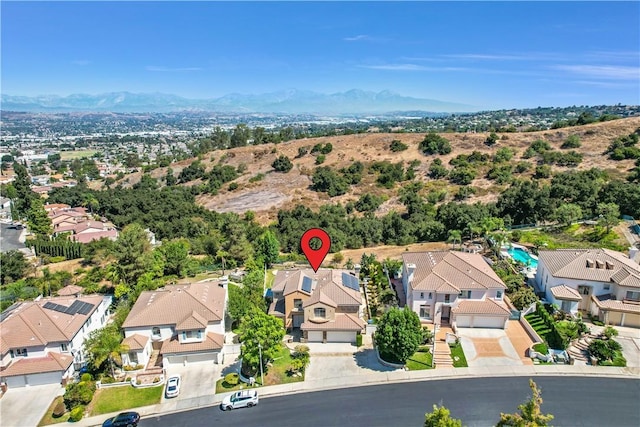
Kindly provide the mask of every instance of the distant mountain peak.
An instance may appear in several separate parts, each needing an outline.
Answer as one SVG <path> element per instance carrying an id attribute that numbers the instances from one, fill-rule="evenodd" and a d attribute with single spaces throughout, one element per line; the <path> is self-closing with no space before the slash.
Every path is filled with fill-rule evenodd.
<path id="1" fill-rule="evenodd" d="M 175 95 L 158 92 L 150 93 L 136 93 L 124 91 L 95 94 L 74 94 L 66 96 L 48 95 L 31 97 L 5 95 L 1 96 L 0 108 L 8 111 L 21 111 L 34 112 L 38 111 L 55 112 L 87 111 L 136 112 L 164 112 L 188 110 L 196 110 L 219 112 L 233 112 L 339 114 L 362 114 L 383 113 L 396 111 L 461 112 L 477 111 L 478 108 L 468 105 L 436 100 L 403 96 L 388 90 L 378 92 L 356 89 L 328 94 L 291 88 L 260 94 L 251 94 L 231 93 L 221 97 L 208 99 L 190 99 Z"/>

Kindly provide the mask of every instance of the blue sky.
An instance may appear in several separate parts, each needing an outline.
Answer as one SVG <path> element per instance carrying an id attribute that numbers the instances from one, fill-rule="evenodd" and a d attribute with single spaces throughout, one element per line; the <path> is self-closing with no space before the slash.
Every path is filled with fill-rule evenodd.
<path id="1" fill-rule="evenodd" d="M 352 2 L 233 2 L 1 2 L 2 93 L 16 95 L 95 93 L 118 91 L 170 93 L 192 98 L 210 98 L 232 93 L 262 93 L 294 88 L 329 93 L 357 88 L 376 91 L 389 90 L 405 95 L 496 108 L 640 103 L 640 2 Z"/>

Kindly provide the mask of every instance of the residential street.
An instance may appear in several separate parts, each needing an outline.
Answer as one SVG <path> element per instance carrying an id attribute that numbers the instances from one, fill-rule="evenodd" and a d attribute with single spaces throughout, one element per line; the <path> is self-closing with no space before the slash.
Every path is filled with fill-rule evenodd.
<path id="1" fill-rule="evenodd" d="M 421 426 L 424 422 L 424 413 L 431 410 L 433 405 L 442 403 L 451 410 L 452 417 L 461 418 L 465 426 L 493 426 L 498 421 L 500 412 L 515 412 L 518 405 L 526 400 L 530 394 L 527 378 L 506 378 L 464 379 L 452 381 L 418 382 L 393 384 L 288 395 L 262 399 L 256 408 L 239 409 L 231 412 L 223 412 L 217 406 L 168 415 L 146 418 L 139 423 L 140 427 L 155 426 L 299 426 L 303 424 L 308 427 L 346 426 Z M 582 378 L 570 377 L 535 377 L 537 384 L 541 387 L 544 400 L 542 411 L 556 416 L 551 424 L 559 426 L 600 426 L 635 427 L 640 425 L 640 411 L 637 405 L 640 389 L 640 381 L 629 379 Z"/>

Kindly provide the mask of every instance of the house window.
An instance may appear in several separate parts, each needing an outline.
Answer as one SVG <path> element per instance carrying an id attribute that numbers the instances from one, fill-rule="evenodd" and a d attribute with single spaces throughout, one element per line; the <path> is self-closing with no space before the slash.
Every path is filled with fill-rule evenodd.
<path id="1" fill-rule="evenodd" d="M 136 352 L 129 352 L 128 355 L 129 360 L 130 364 L 138 364 L 138 356 Z"/>
<path id="2" fill-rule="evenodd" d="M 640 292 L 635 291 L 628 291 L 627 290 L 625 299 L 630 300 L 636 301 L 640 301 Z"/>
<path id="3" fill-rule="evenodd" d="M 571 309 L 571 302 L 569 301 L 562 301 L 561 308 L 561 310 L 568 313 Z"/>
<path id="4" fill-rule="evenodd" d="M 604 284 L 603 289 L 606 290 L 610 290 L 610 285 L 608 284 Z"/>
<path id="5" fill-rule="evenodd" d="M 202 339 L 202 330 L 198 330 L 197 334 L 197 338 L 200 339 Z"/>
<path id="6" fill-rule="evenodd" d="M 422 291 L 420 294 L 420 299 L 424 299 L 424 294 Z"/>
<path id="7" fill-rule="evenodd" d="M 91 325 L 91 317 L 88 318 L 86 323 L 87 327 Z"/>
<path id="8" fill-rule="evenodd" d="M 153 327 L 152 330 L 152 336 L 157 337 L 161 336 L 160 335 L 160 328 L 158 327 Z"/>
<path id="9" fill-rule="evenodd" d="M 447 303 L 451 302 L 450 301 L 450 296 L 449 294 L 445 294 L 444 298 L 444 302 Z"/>
<path id="10" fill-rule="evenodd" d="M 427 319 L 431 318 L 430 317 L 430 306 L 428 305 L 421 305 L 420 308 L 420 315 L 419 313 L 420 318 Z"/>
<path id="11" fill-rule="evenodd" d="M 66 343 L 62 343 L 61 346 L 61 351 L 64 352 L 68 352 L 68 347 Z"/>
<path id="12" fill-rule="evenodd" d="M 297 309 L 302 309 L 302 300 L 300 299 L 294 299 L 294 308 Z"/>
<path id="13" fill-rule="evenodd" d="M 325 318 L 326 316 L 326 309 L 324 308 L 319 307 L 314 309 L 314 316 L 317 318 Z"/>
<path id="14" fill-rule="evenodd" d="M 468 299 L 471 298 L 471 290 L 462 290 L 458 296 L 458 298 L 464 299 Z"/>
<path id="15" fill-rule="evenodd" d="M 431 291 L 428 295 L 428 299 L 432 299 L 432 294 Z"/>
<path id="16" fill-rule="evenodd" d="M 504 293 L 500 290 L 499 289 L 496 293 L 496 297 L 497 299 L 501 299 L 503 294 Z"/>
<path id="17" fill-rule="evenodd" d="M 10 350 L 10 354 L 12 358 L 15 357 L 26 357 L 28 356 L 27 349 L 25 348 L 22 349 Z"/>

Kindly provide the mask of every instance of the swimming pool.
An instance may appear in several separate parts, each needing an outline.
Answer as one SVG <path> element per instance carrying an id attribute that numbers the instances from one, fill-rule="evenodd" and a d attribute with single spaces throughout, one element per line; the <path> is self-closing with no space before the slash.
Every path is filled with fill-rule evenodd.
<path id="1" fill-rule="evenodd" d="M 521 248 L 517 247 L 513 247 L 508 249 L 507 251 L 512 258 L 517 261 L 520 262 L 529 267 L 537 269 L 538 260 L 531 255 L 525 250 Z"/>

